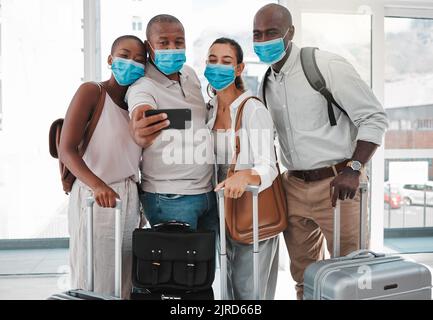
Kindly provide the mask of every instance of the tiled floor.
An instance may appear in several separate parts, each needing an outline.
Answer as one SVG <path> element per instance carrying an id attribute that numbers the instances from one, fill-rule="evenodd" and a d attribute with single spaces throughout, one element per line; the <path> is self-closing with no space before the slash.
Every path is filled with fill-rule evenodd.
<path id="1" fill-rule="evenodd" d="M 60 292 L 68 289 L 69 285 L 68 272 L 68 253 L 67 249 L 51 249 L 49 250 L 10 250 L 0 251 L 0 300 L 11 299 L 45 299 L 54 293 Z M 281 300 L 291 300 L 295 299 L 294 283 L 289 273 L 286 253 L 282 253 L 281 259 L 278 282 L 277 286 L 276 299 Z M 427 265 L 433 268 L 433 253 L 427 254 L 407 254 L 406 257 Z M 219 297 L 219 275 L 217 271 L 214 286 L 215 296 Z"/>
<path id="2" fill-rule="evenodd" d="M 61 292 L 69 289 L 68 249 L 46 249 L 44 250 L 6 250 L 0 251 L 0 300 L 10 300 L 45 299 L 54 293 Z M 295 298 L 294 283 L 290 275 L 286 264 L 281 263 L 277 288 L 276 298 L 280 300 L 290 300 Z M 219 273 L 217 270 L 214 286 L 215 296 L 219 297 Z"/>

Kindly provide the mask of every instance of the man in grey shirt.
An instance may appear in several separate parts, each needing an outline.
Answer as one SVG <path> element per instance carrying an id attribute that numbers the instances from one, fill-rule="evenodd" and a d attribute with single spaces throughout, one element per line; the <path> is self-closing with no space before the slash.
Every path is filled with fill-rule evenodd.
<path id="1" fill-rule="evenodd" d="M 366 181 L 365 164 L 370 160 L 376 149 L 381 144 L 387 125 L 387 119 L 383 108 L 372 92 L 355 70 L 344 58 L 329 52 L 317 51 L 315 56 L 318 68 L 322 74 L 328 90 L 342 110 L 337 109 L 334 102 L 330 107 L 335 115 L 335 119 L 331 118 L 326 99 L 311 87 L 303 71 L 300 56 L 300 49 L 292 41 L 295 30 L 290 12 L 283 5 L 269 4 L 259 10 L 254 19 L 254 48 L 261 61 L 270 65 L 270 71 L 267 75 L 261 89 L 275 124 L 281 149 L 281 161 L 288 170 L 282 175 L 288 204 L 289 227 L 284 234 L 291 261 L 291 272 L 296 284 L 298 299 L 303 297 L 303 274 L 308 265 L 324 257 L 324 238 L 331 253 L 333 244 L 333 208 L 339 198 L 341 202 L 341 255 L 345 255 L 358 248 L 360 219 L 359 215 L 360 199 L 358 188 L 360 181 Z"/>
<path id="2" fill-rule="evenodd" d="M 140 198 L 147 218 L 152 225 L 171 220 L 183 221 L 192 227 L 217 230 L 218 222 L 216 199 L 212 184 L 213 160 L 206 158 L 206 153 L 209 157 L 212 151 L 210 136 L 206 136 L 206 109 L 199 80 L 193 69 L 185 64 L 185 34 L 183 26 L 177 18 L 169 15 L 157 15 L 149 21 L 146 32 L 147 39 L 146 44 L 149 51 L 150 60 L 145 67 L 145 76 L 137 81 L 129 88 L 126 97 L 131 115 L 131 132 L 137 144 L 143 147 L 141 171 L 141 187 L 143 192 Z M 161 130 L 169 125 L 166 114 L 162 114 L 146 117 L 144 111 L 154 109 L 186 109 L 191 109 L 192 119 L 191 126 L 184 130 Z M 197 155 L 197 150 L 204 150 L 205 156 L 201 153 Z"/>

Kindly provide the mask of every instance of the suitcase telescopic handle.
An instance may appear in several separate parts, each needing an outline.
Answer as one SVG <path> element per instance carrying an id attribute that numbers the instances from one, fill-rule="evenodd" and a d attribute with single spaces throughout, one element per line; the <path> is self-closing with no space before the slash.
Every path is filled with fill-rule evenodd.
<path id="1" fill-rule="evenodd" d="M 353 252 L 345 256 L 345 258 L 350 259 L 364 258 L 366 256 L 372 256 L 376 258 L 385 256 L 385 254 L 381 253 L 377 253 L 373 251 L 365 249 L 361 249 Z"/>
<path id="2" fill-rule="evenodd" d="M 366 245 L 366 231 L 366 223 L 368 203 L 368 195 L 367 197 L 368 183 L 363 181 L 359 186 L 360 198 L 360 217 L 359 240 L 359 249 L 361 250 L 365 249 Z M 340 257 L 340 238 L 341 234 L 340 225 L 341 215 L 340 211 L 341 207 L 340 205 L 340 201 L 337 201 L 336 207 L 334 208 L 333 227 L 333 257 Z"/>
<path id="3" fill-rule="evenodd" d="M 121 281 L 122 267 L 121 269 L 122 261 L 122 241 L 121 218 L 122 202 L 120 199 L 116 199 L 115 212 L 115 281 L 115 290 L 114 294 L 116 298 L 121 298 Z M 88 197 L 86 201 L 87 207 L 87 274 L 88 290 L 93 292 L 94 288 L 94 268 L 93 261 L 94 263 L 93 250 L 93 208 L 95 201 L 94 197 Z"/>
<path id="4" fill-rule="evenodd" d="M 259 239 L 258 206 L 258 201 L 259 187 L 250 185 L 246 187 L 245 192 L 252 192 L 253 210 L 253 290 L 255 299 L 260 300 L 259 266 Z M 227 300 L 227 263 L 226 240 L 225 212 L 224 199 L 224 187 L 218 191 L 219 203 L 220 234 L 220 258 L 221 262 L 220 279 L 221 300 Z"/>

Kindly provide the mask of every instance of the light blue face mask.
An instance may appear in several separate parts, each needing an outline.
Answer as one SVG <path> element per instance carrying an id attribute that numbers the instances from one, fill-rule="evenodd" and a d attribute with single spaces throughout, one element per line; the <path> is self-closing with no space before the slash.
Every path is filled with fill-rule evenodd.
<path id="1" fill-rule="evenodd" d="M 276 63 L 280 61 L 285 55 L 287 49 L 284 44 L 284 39 L 290 29 L 288 29 L 283 37 L 263 42 L 254 42 L 254 50 L 261 62 L 271 65 Z"/>
<path id="2" fill-rule="evenodd" d="M 207 64 L 204 75 L 210 84 L 215 90 L 219 91 L 223 90 L 229 86 L 234 82 L 236 77 L 235 73 L 235 69 L 233 65 L 213 64 Z"/>
<path id="3" fill-rule="evenodd" d="M 130 85 L 140 78 L 144 76 L 145 70 L 144 65 L 135 61 L 130 59 L 126 59 L 118 57 L 114 57 L 112 62 L 111 69 L 115 79 L 120 86 L 126 86 Z"/>
<path id="4" fill-rule="evenodd" d="M 157 68 L 166 75 L 170 75 L 179 72 L 182 68 L 185 62 L 186 62 L 186 58 L 185 49 L 166 49 L 164 50 L 154 50 L 155 57 L 154 62 Z"/>

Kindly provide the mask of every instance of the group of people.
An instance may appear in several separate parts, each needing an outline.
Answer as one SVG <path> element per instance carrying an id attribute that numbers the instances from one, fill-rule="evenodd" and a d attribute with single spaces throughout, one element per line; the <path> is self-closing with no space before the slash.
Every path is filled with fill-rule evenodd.
<path id="1" fill-rule="evenodd" d="M 218 204 L 215 192 L 223 188 L 225 197 L 240 198 L 249 184 L 259 186 L 259 192 L 269 187 L 278 175 L 274 150 L 275 138 L 279 143 L 281 164 L 287 169 L 282 175 L 287 204 L 288 228 L 283 232 L 290 259 L 290 267 L 299 299 L 303 296 L 303 273 L 308 265 L 324 257 L 323 240 L 332 248 L 332 213 L 337 201 L 341 201 L 341 255 L 357 249 L 359 236 L 359 182 L 367 180 L 365 166 L 381 143 L 387 126 L 386 115 L 380 103 L 352 66 L 343 57 L 324 51 L 316 51 L 316 62 L 331 94 L 344 111 L 334 108 L 336 125 L 330 125 L 326 99 L 310 85 L 302 69 L 299 46 L 292 42 L 295 31 L 290 13 L 286 7 L 276 4 L 268 4 L 260 9 L 254 17 L 253 38 L 254 50 L 261 61 L 270 66 L 259 91 L 260 99 L 248 99 L 242 115 L 242 149 L 235 166 L 235 174 L 227 177 L 228 167 L 232 164 L 236 135 L 234 131 L 237 108 L 254 93 L 245 88 L 242 78 L 244 67 L 242 47 L 230 38 L 217 38 L 209 48 L 204 75 L 208 81 L 209 102 L 205 101 L 199 79 L 193 69 L 185 64 L 185 33 L 182 23 L 174 16 L 164 14 L 153 17 L 147 25 L 145 41 L 129 34 L 114 40 L 107 62 L 112 71 L 111 78 L 98 84 L 91 82 L 82 84 L 73 98 L 64 121 L 59 151 L 61 160 L 77 178 L 70 195 L 69 213 L 71 286 L 86 289 L 86 230 L 85 199 L 93 195 L 98 205 L 94 212 L 95 292 L 113 293 L 114 265 L 114 218 L 110 213 L 117 197 L 122 199 L 123 265 L 122 284 L 122 298 L 128 298 L 131 291 L 132 233 L 135 228 L 175 220 L 187 223 L 194 229 L 219 230 Z M 253 299 L 252 246 L 236 242 L 227 236 L 229 299 Z M 260 242 L 260 294 L 262 299 L 274 299 L 278 272 L 278 236 Z M 173 130 L 163 130 L 171 124 L 165 113 L 146 116 L 147 109 L 191 109 L 192 120 L 187 134 L 170 134 Z M 77 151 L 89 121 L 102 95 L 105 95 L 104 109 L 84 155 Z M 182 152 L 184 158 L 198 149 L 205 152 L 205 161 L 166 161 L 171 153 Z"/>

